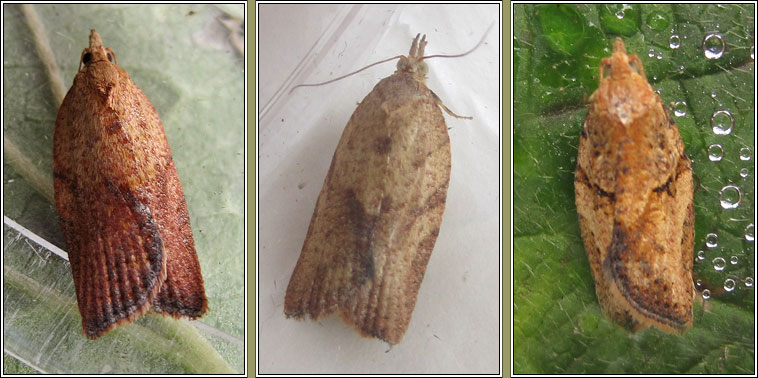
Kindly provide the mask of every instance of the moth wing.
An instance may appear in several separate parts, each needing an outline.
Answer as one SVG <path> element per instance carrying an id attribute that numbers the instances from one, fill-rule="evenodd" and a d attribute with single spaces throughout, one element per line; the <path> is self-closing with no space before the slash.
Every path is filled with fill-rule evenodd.
<path id="1" fill-rule="evenodd" d="M 596 295 L 603 311 L 614 323 L 624 325 L 627 329 L 635 331 L 645 326 L 638 323 L 630 313 L 633 309 L 625 305 L 626 301 L 620 295 L 618 290 L 612 290 L 616 283 L 604 274 L 603 263 L 607 259 L 613 228 L 614 195 L 595 188 L 589 180 L 582 165 L 577 165 L 575 180 L 576 202 L 582 236 L 595 283 Z"/>
<path id="2" fill-rule="evenodd" d="M 57 118 L 54 139 L 54 180 L 56 204 L 69 255 L 84 332 L 89 338 L 96 338 L 115 326 L 136 318 L 151 309 L 174 316 L 185 315 L 196 318 L 206 310 L 207 306 L 184 199 L 162 125 L 152 105 L 140 89 L 128 82 L 139 105 L 134 109 L 142 109 L 146 113 L 118 113 L 126 105 L 115 99 L 103 113 L 74 107 L 88 103 L 81 96 L 76 82 L 66 97 Z M 96 162 L 92 158 L 93 144 L 98 148 Z M 127 140 L 132 144 L 118 143 Z"/>
<path id="3" fill-rule="evenodd" d="M 195 250 L 189 215 L 187 209 L 182 188 L 173 161 L 169 160 L 164 174 L 166 184 L 164 191 L 167 197 L 163 203 L 172 206 L 167 208 L 160 206 L 156 212 L 158 221 L 162 228 L 164 244 L 164 250 L 167 256 L 167 267 L 166 278 L 156 298 L 153 302 L 153 310 L 159 313 L 164 313 L 174 317 L 185 316 L 192 318 L 197 318 L 207 311 L 208 307 L 198 258 Z"/>
<path id="4" fill-rule="evenodd" d="M 379 83 L 357 108 L 342 135 L 317 203 L 302 250 L 288 287 L 285 300 L 285 314 L 299 318 L 308 315 L 314 320 L 338 310 L 343 319 L 357 328 L 363 335 L 376 337 L 393 344 L 399 342 L 408 326 L 425 269 L 437 237 L 445 203 L 450 171 L 450 144 L 444 119 L 432 95 L 419 96 L 408 93 L 411 98 L 397 98 L 398 91 L 389 90 L 394 85 L 416 87 L 416 83 L 396 82 L 405 79 L 393 75 Z"/>
<path id="5" fill-rule="evenodd" d="M 106 177 L 91 160 L 91 141 L 86 133 L 82 133 L 81 125 L 92 120 L 84 120 L 90 113 L 84 109 L 64 112 L 86 102 L 80 96 L 75 84 L 66 96 L 57 117 L 54 138 L 54 184 L 56 204 L 62 230 L 68 250 L 83 329 L 88 338 L 96 338 L 115 326 L 133 319 L 146 312 L 161 286 L 166 274 L 166 256 L 163 252 L 163 243 L 158 224 L 150 207 L 146 205 L 132 189 Z"/>
<path id="6" fill-rule="evenodd" d="M 83 181 L 79 171 L 64 162 L 70 160 L 60 155 L 61 149 L 56 146 L 56 160 L 54 184 L 57 209 L 71 264 L 77 300 L 82 319 L 83 330 L 89 338 L 96 338 L 115 326 L 133 319 L 149 310 L 148 305 L 156 295 L 165 276 L 165 260 L 159 228 L 149 207 L 144 206 L 130 190 L 105 183 L 80 185 Z"/>
<path id="7" fill-rule="evenodd" d="M 580 141 L 580 160 L 575 177 L 576 202 L 586 251 L 595 280 L 598 299 L 605 314 L 614 322 L 632 331 L 637 331 L 652 325 L 669 332 L 681 332 L 689 328 L 692 322 L 692 302 L 686 299 L 692 297 L 692 260 L 690 255 L 694 242 L 693 236 L 694 215 L 692 205 L 692 174 L 687 157 L 680 158 L 669 186 L 652 190 L 647 199 L 649 208 L 664 210 L 644 213 L 645 219 L 637 222 L 635 232 L 627 227 L 625 220 L 614 218 L 615 194 L 606 193 L 590 182 L 581 162 L 586 152 L 583 137 Z M 666 251 L 654 241 L 670 239 L 669 245 L 681 245 L 680 251 Z M 648 250 L 656 253 L 643 254 L 650 259 L 642 261 L 633 253 L 637 250 Z M 675 224 L 682 219 L 684 224 Z M 683 269 L 687 274 L 681 274 Z"/>
<path id="8" fill-rule="evenodd" d="M 692 201 L 692 174 L 688 159 L 682 154 L 669 183 L 654 190 L 649 194 L 647 206 L 660 211 L 648 211 L 637 223 L 637 229 L 633 232 L 626 232 L 627 228 L 623 221 L 617 223 L 614 228 L 609 255 L 603 266 L 607 277 L 612 277 L 616 284 L 613 290 L 624 296 L 640 315 L 648 319 L 659 328 L 669 332 L 682 332 L 691 327 L 693 287 L 692 279 L 693 259 L 691 252 L 694 245 L 693 233 L 694 217 Z M 636 250 L 651 251 L 638 257 L 631 252 Z M 679 250 L 667 250 L 664 245 L 680 246 Z M 665 244 L 661 245 L 658 240 L 666 240 Z"/>

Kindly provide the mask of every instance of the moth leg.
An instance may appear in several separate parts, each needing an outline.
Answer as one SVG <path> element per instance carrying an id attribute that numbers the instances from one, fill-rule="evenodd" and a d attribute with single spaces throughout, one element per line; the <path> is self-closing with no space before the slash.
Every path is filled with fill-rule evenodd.
<path id="1" fill-rule="evenodd" d="M 437 105 L 441 107 L 447 113 L 452 116 L 456 118 L 462 119 L 466 119 L 470 120 L 474 118 L 470 116 L 460 116 L 451 111 L 450 109 L 446 107 L 442 101 L 434 92 L 430 90 L 432 94 Z"/>

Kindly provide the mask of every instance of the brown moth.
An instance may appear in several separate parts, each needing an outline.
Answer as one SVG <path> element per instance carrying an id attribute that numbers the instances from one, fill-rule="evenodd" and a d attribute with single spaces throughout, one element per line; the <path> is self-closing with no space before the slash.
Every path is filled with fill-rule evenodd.
<path id="1" fill-rule="evenodd" d="M 426 40 L 416 35 L 407 57 L 400 57 L 395 73 L 379 82 L 354 111 L 342 134 L 316 205 L 302 250 L 290 280 L 286 293 L 284 311 L 287 316 L 301 319 L 307 315 L 314 321 L 337 311 L 346 323 L 352 325 L 364 336 L 378 338 L 392 344 L 400 342 L 409 324 L 421 283 L 438 234 L 445 205 L 451 166 L 450 144 L 446 125 L 440 107 L 455 116 L 425 84 L 427 68 L 423 56 Z"/>
<path id="2" fill-rule="evenodd" d="M 599 74 L 599 86 L 589 99 L 591 103 L 581 132 L 575 176 L 576 206 L 585 247 L 595 282 L 596 292 L 603 311 L 610 320 L 630 331 L 634 332 L 653 326 L 665 331 L 682 333 L 691 327 L 693 312 L 693 229 L 694 225 L 692 172 L 678 129 L 659 96 L 654 91 L 646 79 L 641 60 L 635 55 L 627 55 L 623 41 L 619 37 L 615 42 L 612 57 L 602 59 Z"/>
<path id="3" fill-rule="evenodd" d="M 100 35 L 92 29 L 88 47 L 82 52 L 79 69 L 57 115 L 53 140 L 55 201 L 61 228 L 67 247 L 83 329 L 86 336 L 94 340 L 119 324 L 126 323 L 149 311 L 177 317 L 184 316 L 193 319 L 202 316 L 208 309 L 201 273 L 184 196 L 161 120 L 151 102 L 131 80 L 127 72 L 118 65 L 113 51 L 103 47 Z"/>

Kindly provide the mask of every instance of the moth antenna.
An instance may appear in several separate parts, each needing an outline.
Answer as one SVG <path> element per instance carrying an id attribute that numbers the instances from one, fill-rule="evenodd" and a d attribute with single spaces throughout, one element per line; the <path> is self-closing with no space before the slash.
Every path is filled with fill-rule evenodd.
<path id="1" fill-rule="evenodd" d="M 331 80 L 319 83 L 309 84 L 300 84 L 293 87 L 289 92 L 290 95 L 296 88 L 300 87 L 304 87 L 319 86 L 331 83 L 356 74 L 373 66 L 390 61 L 395 59 L 399 59 L 402 55 L 397 56 L 380 61 L 371 64 L 351 73 L 347 74 Z"/>
<path id="2" fill-rule="evenodd" d="M 474 47 L 467 51 L 463 53 L 454 55 L 443 55 L 439 54 L 437 55 L 423 56 L 421 59 L 423 60 L 433 58 L 450 58 L 466 56 L 475 50 L 482 45 L 485 39 L 490 31 L 494 25 L 493 21 L 483 35 L 478 43 Z M 423 54 L 423 47 L 420 52 Z M 424 43 L 425 46 L 425 42 Z"/>
<path id="3" fill-rule="evenodd" d="M 400 55 L 373 63 L 353 72 L 324 82 L 308 84 L 300 84 L 291 88 L 288 94 L 291 94 L 296 88 L 303 87 L 311 87 L 325 85 L 340 80 L 358 73 L 376 65 L 384 63 L 393 60 L 401 58 L 403 56 Z M 442 57 L 443 58 L 461 57 L 467 55 L 477 49 L 481 45 L 482 45 L 487 35 L 494 25 L 493 21 L 478 43 L 471 49 L 461 54 L 453 55 L 438 55 L 422 56 L 419 60 Z M 425 34 L 419 43 L 418 39 L 420 35 L 420 32 L 415 38 L 412 44 L 408 57 L 423 55 L 424 49 L 427 43 Z M 462 117 L 452 114 L 455 116 L 461 118 L 466 118 Z"/>

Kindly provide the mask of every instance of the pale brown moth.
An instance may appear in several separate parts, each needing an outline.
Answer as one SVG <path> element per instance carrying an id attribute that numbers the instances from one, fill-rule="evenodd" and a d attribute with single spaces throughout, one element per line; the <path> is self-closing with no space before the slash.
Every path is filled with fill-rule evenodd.
<path id="1" fill-rule="evenodd" d="M 444 210 L 451 166 L 450 143 L 445 122 L 440 107 L 457 118 L 425 84 L 427 68 L 423 55 L 427 40 L 417 35 L 411 46 L 409 55 L 400 57 L 395 73 L 379 82 L 354 111 L 342 134 L 316 205 L 302 250 L 290 280 L 286 293 L 284 311 L 287 316 L 301 319 L 308 315 L 313 321 L 338 311 L 345 323 L 352 325 L 364 336 L 378 338 L 392 344 L 400 342 L 409 324 L 421 283 L 438 234 Z"/>
<path id="2" fill-rule="evenodd" d="M 623 41 L 619 38 L 615 41 L 612 57 L 602 59 L 599 72 L 599 87 L 591 96 L 589 110 L 581 131 L 575 177 L 576 205 L 586 252 L 589 260 L 600 305 L 607 318 L 628 330 L 634 332 L 653 326 L 664 331 L 682 333 L 691 327 L 693 311 L 693 240 L 694 228 L 692 171 L 678 129 L 661 99 L 653 90 L 645 76 L 641 60 L 635 55 L 627 55 Z"/>

